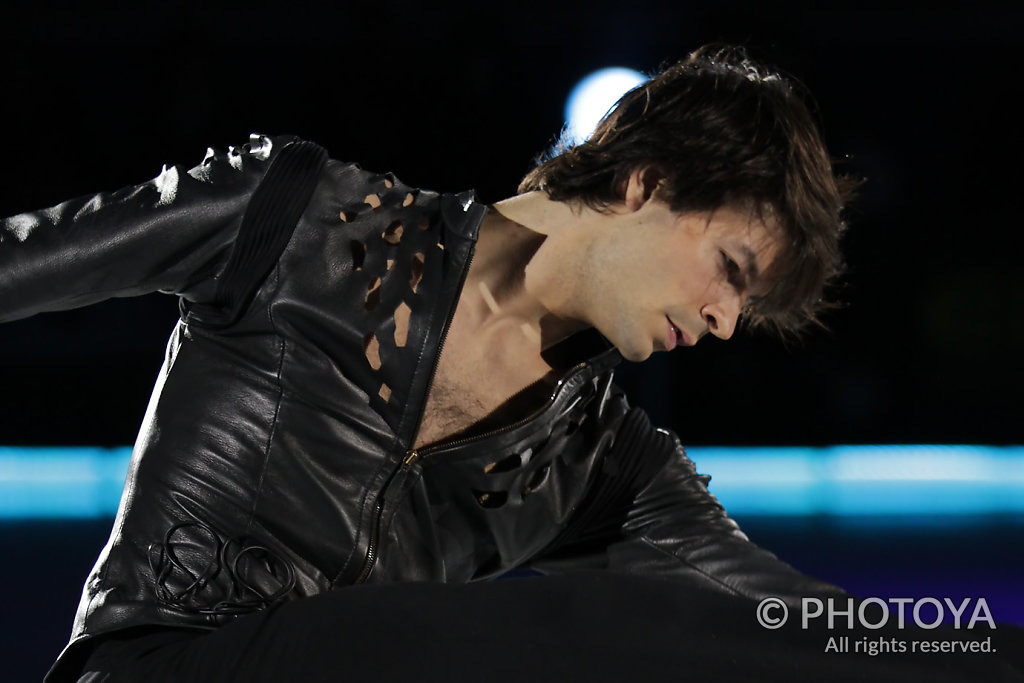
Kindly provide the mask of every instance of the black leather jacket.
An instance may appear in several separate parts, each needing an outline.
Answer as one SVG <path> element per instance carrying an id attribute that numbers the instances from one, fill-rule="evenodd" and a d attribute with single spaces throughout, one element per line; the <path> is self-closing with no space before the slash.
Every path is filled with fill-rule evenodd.
<path id="1" fill-rule="evenodd" d="M 0 232 L 0 321 L 155 290 L 178 294 L 183 307 L 135 447 L 114 530 L 83 590 L 69 649 L 98 634 L 140 625 L 213 628 L 236 616 L 271 604 L 361 582 L 479 580 L 527 565 L 548 573 L 597 568 L 674 577 L 715 590 L 755 597 L 775 594 L 796 603 L 801 595 L 839 593 L 838 589 L 800 574 L 749 542 L 719 506 L 674 435 L 654 428 L 613 383 L 614 349 L 598 350 L 565 373 L 547 403 L 523 421 L 472 438 L 411 451 L 443 339 L 465 277 L 485 208 L 469 194 L 442 195 L 406 187 L 392 175 L 370 173 L 351 163 L 325 162 L 298 225 L 250 225 L 241 248 L 243 218 L 286 144 L 309 145 L 290 139 L 253 136 L 245 147 L 208 157 L 192 170 L 171 167 L 149 183 L 6 219 Z M 409 316 L 408 335 L 396 336 L 395 316 Z"/>

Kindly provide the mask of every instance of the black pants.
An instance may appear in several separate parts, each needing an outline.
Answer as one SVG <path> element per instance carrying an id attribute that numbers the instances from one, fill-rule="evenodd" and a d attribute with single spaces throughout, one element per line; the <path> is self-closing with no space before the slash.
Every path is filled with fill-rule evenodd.
<path id="1" fill-rule="evenodd" d="M 355 587 L 288 603 L 244 617 L 210 633 L 165 630 L 140 632 L 106 640 L 90 657 L 80 683 L 274 681 L 465 681 L 494 683 L 529 681 L 735 681 L 739 680 L 820 681 L 955 681 L 1024 680 L 1001 654 L 940 655 L 891 654 L 874 656 L 824 651 L 831 631 L 800 629 L 797 617 L 785 628 L 768 631 L 757 624 L 754 602 L 693 591 L 668 581 L 598 574 L 557 578 L 531 578 L 470 585 L 406 584 Z M 921 632 L 886 630 L 847 634 L 851 641 L 861 637 L 921 638 Z M 988 634 L 939 630 L 925 632 L 928 639 L 982 637 Z M 1009 638 L 1005 629 L 992 632 Z"/>

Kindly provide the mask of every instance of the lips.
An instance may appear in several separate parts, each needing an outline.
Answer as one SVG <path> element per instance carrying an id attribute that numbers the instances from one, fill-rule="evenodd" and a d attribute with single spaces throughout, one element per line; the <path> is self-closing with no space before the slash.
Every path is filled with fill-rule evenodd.
<path id="1" fill-rule="evenodd" d="M 666 350 L 671 351 L 678 345 L 693 346 L 695 342 L 670 319 L 666 316 L 667 325 Z"/>
<path id="2" fill-rule="evenodd" d="M 673 350 L 685 337 L 684 333 L 666 316 L 667 325 L 666 350 L 669 351 Z"/>

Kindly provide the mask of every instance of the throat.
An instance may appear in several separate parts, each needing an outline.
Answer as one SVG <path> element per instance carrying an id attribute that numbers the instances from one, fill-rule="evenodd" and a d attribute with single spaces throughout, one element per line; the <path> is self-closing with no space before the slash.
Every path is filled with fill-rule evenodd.
<path id="1" fill-rule="evenodd" d="M 564 321 L 552 318 L 539 302 L 527 294 L 524 287 L 525 270 L 546 237 L 531 231 L 492 210 L 484 219 L 471 267 L 463 286 L 432 380 L 419 430 L 414 440 L 414 449 L 505 427 L 525 418 L 547 403 L 558 379 L 567 367 L 562 356 L 546 350 L 572 331 Z"/>

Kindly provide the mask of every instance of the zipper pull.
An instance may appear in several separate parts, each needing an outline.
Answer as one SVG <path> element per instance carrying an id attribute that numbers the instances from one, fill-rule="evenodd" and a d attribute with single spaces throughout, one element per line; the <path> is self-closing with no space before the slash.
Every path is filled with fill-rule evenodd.
<path id="1" fill-rule="evenodd" d="M 402 461 L 401 468 L 404 471 L 411 469 L 414 464 L 418 461 L 420 454 L 418 450 L 410 450 Z"/>

